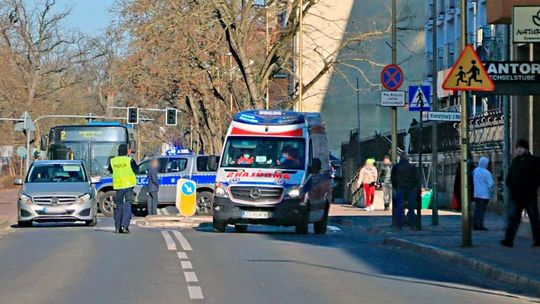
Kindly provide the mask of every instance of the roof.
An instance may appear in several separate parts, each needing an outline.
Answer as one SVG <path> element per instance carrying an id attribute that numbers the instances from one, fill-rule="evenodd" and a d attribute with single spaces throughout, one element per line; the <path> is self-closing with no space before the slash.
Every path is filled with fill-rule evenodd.
<path id="1" fill-rule="evenodd" d="M 306 122 L 305 113 L 291 111 L 271 110 L 248 110 L 246 111 L 239 112 L 234 116 L 233 120 L 237 122 L 248 124 L 257 125 L 283 125 L 302 124 Z"/>
<path id="2" fill-rule="evenodd" d="M 33 165 L 37 165 L 56 164 L 81 164 L 85 162 L 81 160 L 37 160 L 33 162 Z"/>

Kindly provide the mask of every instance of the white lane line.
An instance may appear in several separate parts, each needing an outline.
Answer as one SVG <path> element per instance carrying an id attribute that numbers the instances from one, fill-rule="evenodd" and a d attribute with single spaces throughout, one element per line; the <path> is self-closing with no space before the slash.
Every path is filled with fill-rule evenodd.
<path id="1" fill-rule="evenodd" d="M 159 215 L 162 215 L 161 209 L 157 209 L 156 213 Z"/>
<path id="2" fill-rule="evenodd" d="M 182 269 L 193 269 L 192 263 L 189 261 L 181 261 L 181 265 Z"/>
<path id="3" fill-rule="evenodd" d="M 179 242 L 184 251 L 191 251 L 192 249 L 192 248 L 189 243 L 180 232 L 181 231 L 174 230 L 173 233 Z"/>
<path id="4" fill-rule="evenodd" d="M 167 207 L 163 208 L 162 209 L 162 213 L 165 215 L 170 215 L 170 214 L 166 208 Z"/>
<path id="5" fill-rule="evenodd" d="M 161 231 L 162 234 L 165 240 L 167 247 L 168 250 L 176 250 L 176 245 L 173 239 L 169 233 L 169 231 Z"/>
<path id="6" fill-rule="evenodd" d="M 199 282 L 199 281 L 195 272 L 184 272 L 185 277 L 186 281 L 186 282 L 190 283 L 194 283 Z"/>
<path id="7" fill-rule="evenodd" d="M 339 227 L 335 226 L 332 226 L 328 225 L 327 227 L 330 231 L 334 232 L 338 232 L 342 231 Z"/>
<path id="8" fill-rule="evenodd" d="M 177 252 L 178 256 L 179 259 L 182 260 L 187 260 L 188 258 L 187 254 L 184 252 Z"/>
<path id="9" fill-rule="evenodd" d="M 197 299 L 200 300 L 204 299 L 204 296 L 203 296 L 201 287 L 197 286 L 188 286 L 188 290 L 190 298 L 193 300 Z"/>

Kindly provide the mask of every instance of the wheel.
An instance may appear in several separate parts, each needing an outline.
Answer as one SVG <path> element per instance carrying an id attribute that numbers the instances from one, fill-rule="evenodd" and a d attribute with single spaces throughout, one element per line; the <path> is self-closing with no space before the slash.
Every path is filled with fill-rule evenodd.
<path id="1" fill-rule="evenodd" d="M 309 217 L 310 211 L 309 204 L 304 211 L 304 213 L 301 221 L 296 225 L 295 230 L 297 234 L 307 234 L 309 230 Z"/>
<path id="2" fill-rule="evenodd" d="M 214 232 L 217 232 L 222 233 L 226 231 L 226 223 L 220 221 L 216 221 L 214 218 L 213 224 L 213 228 Z"/>
<path id="3" fill-rule="evenodd" d="M 213 211 L 213 193 L 208 191 L 202 191 L 197 193 L 197 207 L 196 205 L 198 215 L 211 215 Z"/>
<path id="4" fill-rule="evenodd" d="M 114 212 L 114 199 L 113 199 L 116 192 L 114 191 L 106 191 L 108 192 L 101 193 L 99 196 L 99 200 L 98 205 L 99 203 L 99 208 L 102 214 L 107 217 L 112 217 Z"/>
<path id="5" fill-rule="evenodd" d="M 88 221 L 85 221 L 85 225 L 88 226 L 96 226 L 98 222 L 97 215 L 95 215 L 93 219 Z"/>
<path id="6" fill-rule="evenodd" d="M 236 224 L 235 227 L 235 232 L 239 233 L 243 233 L 247 232 L 247 230 L 248 226 L 244 224 Z"/>
<path id="7" fill-rule="evenodd" d="M 323 217 L 321 220 L 321 221 L 314 223 L 314 230 L 315 234 L 326 234 L 327 232 L 328 220 L 329 208 L 329 204 L 327 203 Z"/>
<path id="8" fill-rule="evenodd" d="M 27 227 L 31 227 L 32 225 L 32 221 L 18 221 L 18 227 L 22 228 Z"/>

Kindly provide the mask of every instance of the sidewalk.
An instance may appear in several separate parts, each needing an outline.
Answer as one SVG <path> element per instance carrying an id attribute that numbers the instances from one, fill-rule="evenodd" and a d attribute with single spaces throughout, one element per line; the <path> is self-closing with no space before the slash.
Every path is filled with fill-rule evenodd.
<path id="1" fill-rule="evenodd" d="M 486 226 L 490 231 L 473 231 L 473 247 L 469 248 L 462 247 L 461 217 L 460 213 L 445 211 L 440 211 L 439 226 L 431 226 L 431 210 L 422 210 L 423 231 L 405 228 L 401 232 L 390 228 L 391 220 L 391 211 L 383 211 L 367 212 L 344 205 L 333 205 L 331 211 L 332 221 L 345 227 L 349 226 L 367 233 L 383 235 L 385 245 L 408 249 L 423 254 L 435 256 L 447 263 L 458 263 L 476 270 L 492 278 L 518 286 L 524 290 L 540 294 L 540 247 L 532 248 L 532 237 L 529 221 L 525 219 L 521 226 L 513 248 L 507 248 L 500 245 L 499 241 L 503 238 L 505 221 L 502 216 L 491 213 L 486 214 Z"/>
<path id="2" fill-rule="evenodd" d="M 13 224 L 15 224 L 17 220 L 17 196 L 20 188 L 10 188 L 6 189 L 0 190 L 0 230 L 8 228 Z"/>

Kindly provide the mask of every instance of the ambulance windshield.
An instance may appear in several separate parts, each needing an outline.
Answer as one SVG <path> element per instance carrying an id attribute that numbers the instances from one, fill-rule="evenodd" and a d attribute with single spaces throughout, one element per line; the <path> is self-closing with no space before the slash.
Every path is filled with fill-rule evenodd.
<path id="1" fill-rule="evenodd" d="M 221 167 L 248 168 L 273 168 L 299 170 L 305 170 L 305 140 L 301 138 L 263 137 L 228 137 L 221 163 Z"/>

